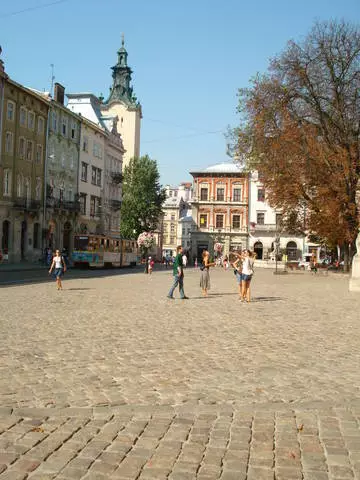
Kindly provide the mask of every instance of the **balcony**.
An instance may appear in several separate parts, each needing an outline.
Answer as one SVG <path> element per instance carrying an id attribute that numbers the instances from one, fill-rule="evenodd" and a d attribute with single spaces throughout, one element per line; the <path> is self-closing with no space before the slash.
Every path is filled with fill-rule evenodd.
<path id="1" fill-rule="evenodd" d="M 221 234 L 219 235 L 231 233 L 233 234 L 236 233 L 240 234 L 241 233 L 248 233 L 248 229 L 247 226 L 238 227 L 238 228 L 229 226 L 221 228 L 219 228 L 209 225 L 211 226 L 203 227 L 196 227 L 193 231 L 203 232 L 216 233 Z"/>
<path id="2" fill-rule="evenodd" d="M 229 205 L 240 204 L 248 204 L 248 197 L 244 197 L 241 199 L 236 199 L 228 197 L 225 197 L 221 200 L 217 199 L 213 197 L 209 197 L 206 199 L 201 199 L 201 197 L 195 196 L 194 195 L 191 201 L 192 203 L 213 204 L 225 204 Z"/>
<path id="3" fill-rule="evenodd" d="M 21 210 L 29 212 L 36 212 L 40 209 L 41 205 L 41 201 L 39 200 L 32 200 L 25 197 L 19 197 L 15 199 L 14 204 L 14 208 L 18 210 Z"/>
<path id="4" fill-rule="evenodd" d="M 112 210 L 120 210 L 121 206 L 121 200 L 113 199 L 111 200 L 110 201 L 110 206 Z"/>
<path id="5" fill-rule="evenodd" d="M 111 178 L 113 183 L 118 184 L 120 184 L 122 182 L 123 178 L 123 174 L 119 172 L 113 171 L 110 172 L 110 176 Z"/>
<path id="6" fill-rule="evenodd" d="M 260 232 L 269 231 L 276 231 L 277 229 L 277 228 L 276 224 L 255 224 L 254 226 L 250 226 L 250 231 L 254 232 L 255 231 L 262 231 Z"/>
<path id="7" fill-rule="evenodd" d="M 47 208 L 52 208 L 57 210 L 61 210 L 69 212 L 73 212 L 75 213 L 80 212 L 80 203 L 77 201 L 68 201 L 52 198 L 47 198 L 47 200 L 46 204 Z"/>

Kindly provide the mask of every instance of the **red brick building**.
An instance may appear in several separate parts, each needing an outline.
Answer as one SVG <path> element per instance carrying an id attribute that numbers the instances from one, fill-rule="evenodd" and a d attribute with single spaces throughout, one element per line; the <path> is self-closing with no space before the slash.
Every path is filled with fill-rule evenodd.
<path id="1" fill-rule="evenodd" d="M 247 247 L 248 242 L 249 192 L 249 185 L 248 176 L 237 164 L 230 162 L 218 164 L 201 170 L 190 172 L 194 179 L 192 207 L 192 215 L 197 227 L 192 233 L 191 244 L 191 255 L 200 258 L 204 248 L 208 249 L 213 256 L 214 250 L 214 245 L 217 241 L 223 245 L 223 253 L 227 254 L 232 251 Z"/>

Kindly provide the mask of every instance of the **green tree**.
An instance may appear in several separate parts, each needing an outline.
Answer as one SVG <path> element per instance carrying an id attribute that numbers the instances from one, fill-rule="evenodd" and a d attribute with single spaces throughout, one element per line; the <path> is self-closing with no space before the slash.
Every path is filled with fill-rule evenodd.
<path id="1" fill-rule="evenodd" d="M 137 238 L 139 234 L 145 231 L 154 231 L 158 224 L 162 211 L 162 205 L 166 197 L 165 189 L 160 185 L 159 178 L 159 173 L 156 160 L 151 159 L 148 155 L 140 157 L 134 157 L 125 168 L 123 174 L 122 208 L 121 209 L 121 233 L 124 238 Z"/>

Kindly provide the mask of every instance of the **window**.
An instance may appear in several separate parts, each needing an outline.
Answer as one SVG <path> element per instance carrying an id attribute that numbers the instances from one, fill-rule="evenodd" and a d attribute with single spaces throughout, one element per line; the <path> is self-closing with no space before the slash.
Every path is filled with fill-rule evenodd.
<path id="1" fill-rule="evenodd" d="M 224 224 L 224 215 L 222 214 L 216 214 L 216 228 L 223 228 Z"/>
<path id="2" fill-rule="evenodd" d="M 38 120 L 38 131 L 37 129 L 38 134 L 42 135 L 44 132 L 44 119 L 41 117 L 39 117 Z"/>
<path id="3" fill-rule="evenodd" d="M 94 185 L 96 185 L 97 169 L 97 168 L 93 166 L 92 168 L 91 183 Z"/>
<path id="4" fill-rule="evenodd" d="M 93 217 L 96 215 L 96 198 L 95 196 L 91 196 L 90 199 L 90 216 Z"/>
<path id="5" fill-rule="evenodd" d="M 79 199 L 80 203 L 80 212 L 82 215 L 86 215 L 86 194 L 81 194 Z"/>
<path id="6" fill-rule="evenodd" d="M 200 193 L 200 199 L 203 201 L 207 201 L 208 199 L 208 189 L 207 187 L 205 188 L 201 188 Z"/>
<path id="7" fill-rule="evenodd" d="M 34 130 L 35 124 L 35 114 L 32 112 L 28 112 L 28 127 L 29 129 Z"/>
<path id="8" fill-rule="evenodd" d="M 175 239 L 174 236 L 170 236 L 170 242 L 168 243 L 173 244 L 175 243 Z"/>
<path id="9" fill-rule="evenodd" d="M 35 199 L 37 200 L 41 200 L 41 178 L 38 177 L 36 180 L 35 195 Z"/>
<path id="10" fill-rule="evenodd" d="M 101 187 L 102 169 L 101 171 L 101 169 L 97 169 L 97 185 Z"/>
<path id="11" fill-rule="evenodd" d="M 163 232 L 166 233 L 167 231 L 167 224 L 164 224 L 163 227 Z"/>
<path id="12" fill-rule="evenodd" d="M 186 231 L 185 228 L 182 228 L 182 235 L 185 236 L 186 235 Z"/>
<path id="13" fill-rule="evenodd" d="M 89 137 L 85 136 L 83 138 L 83 143 L 82 147 L 83 151 L 88 152 L 88 138 Z"/>
<path id="14" fill-rule="evenodd" d="M 170 232 L 173 233 L 175 233 L 175 225 L 173 224 L 171 224 L 170 228 Z"/>
<path id="15" fill-rule="evenodd" d="M 11 172 L 9 169 L 5 169 L 7 170 L 4 170 L 4 179 L 3 190 L 3 194 L 4 196 L 8 196 L 11 195 Z"/>
<path id="16" fill-rule="evenodd" d="M 19 139 L 19 156 L 20 158 L 24 158 L 25 156 L 25 138 L 21 137 Z"/>
<path id="17" fill-rule="evenodd" d="M 175 219 L 175 214 L 171 214 L 171 220 L 174 221 Z"/>
<path id="18" fill-rule="evenodd" d="M 174 192 L 174 197 L 177 197 L 178 196 L 178 192 L 176 189 Z"/>
<path id="19" fill-rule="evenodd" d="M 52 129 L 55 131 L 53 132 L 57 132 L 57 114 L 54 110 L 52 113 Z"/>
<path id="20" fill-rule="evenodd" d="M 11 101 L 8 101 L 7 104 L 7 119 L 10 121 L 14 121 L 15 115 L 15 103 Z"/>
<path id="21" fill-rule="evenodd" d="M 76 123 L 73 121 L 71 124 L 71 138 L 74 139 L 76 138 Z"/>
<path id="22" fill-rule="evenodd" d="M 233 214 L 232 221 L 232 227 L 235 229 L 239 229 L 240 227 L 240 215 L 236 215 L 238 214 L 234 215 Z"/>
<path id="23" fill-rule="evenodd" d="M 27 140 L 26 143 L 26 160 L 28 161 L 32 161 L 33 159 L 33 142 L 29 140 Z"/>
<path id="24" fill-rule="evenodd" d="M 5 153 L 9 153 L 9 154 L 13 152 L 13 133 L 11 132 L 6 132 L 5 137 Z"/>
<path id="25" fill-rule="evenodd" d="M 87 182 L 87 174 L 88 164 L 84 162 L 82 162 L 81 175 L 81 179 L 82 181 Z"/>
<path id="26" fill-rule="evenodd" d="M 59 198 L 60 202 L 63 202 L 64 200 L 64 190 L 63 186 L 59 188 Z"/>
<path id="27" fill-rule="evenodd" d="M 36 151 L 36 162 L 37 164 L 41 164 L 42 162 L 42 158 L 43 148 L 41 144 L 37 144 Z"/>
<path id="28" fill-rule="evenodd" d="M 224 201 L 224 195 L 225 189 L 223 188 L 217 188 L 217 200 L 220 201 Z"/>
<path id="29" fill-rule="evenodd" d="M 207 214 L 200 214 L 200 228 L 206 228 L 207 226 Z"/>
<path id="30" fill-rule="evenodd" d="M 18 174 L 17 181 L 17 197 L 19 197 L 19 199 L 22 195 L 23 185 L 23 181 L 21 176 L 19 175 Z"/>
<path id="31" fill-rule="evenodd" d="M 62 118 L 62 122 L 61 131 L 62 135 L 65 136 L 67 135 L 67 126 L 68 122 L 67 118 L 63 116 Z"/>
<path id="32" fill-rule="evenodd" d="M 264 188 L 258 188 L 257 193 L 257 200 L 260 202 L 264 202 L 265 200 L 265 192 Z"/>
<path id="33" fill-rule="evenodd" d="M 241 197 L 242 189 L 239 187 L 234 187 L 233 192 L 233 201 L 235 202 L 239 202 L 241 201 Z"/>
<path id="34" fill-rule="evenodd" d="M 27 115 L 27 111 L 25 107 L 21 107 L 20 110 L 20 125 L 24 127 L 26 126 Z"/>
<path id="35" fill-rule="evenodd" d="M 261 212 L 257 212 L 257 224 L 260 225 L 264 225 L 265 221 L 265 213 Z"/>
<path id="36" fill-rule="evenodd" d="M 39 223 L 34 223 L 33 232 L 33 248 L 37 249 L 38 248 L 40 247 L 39 243 L 40 225 Z"/>

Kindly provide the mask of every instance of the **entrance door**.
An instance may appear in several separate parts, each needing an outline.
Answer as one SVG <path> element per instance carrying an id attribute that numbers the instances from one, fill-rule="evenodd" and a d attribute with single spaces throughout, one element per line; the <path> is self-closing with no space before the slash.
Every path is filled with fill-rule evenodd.
<path id="1" fill-rule="evenodd" d="M 254 244 L 254 250 L 257 259 L 262 260 L 263 258 L 263 246 L 262 242 L 259 241 Z"/>
<path id="2" fill-rule="evenodd" d="M 71 230 L 71 226 L 70 222 L 66 222 L 64 225 L 63 240 L 63 248 L 66 249 L 67 252 L 70 252 L 70 248 Z"/>
<path id="3" fill-rule="evenodd" d="M 24 260 L 25 256 L 26 245 L 27 229 L 27 223 L 26 221 L 22 221 L 21 226 L 21 260 Z"/>
<path id="4" fill-rule="evenodd" d="M 1 246 L 2 251 L 3 255 L 7 255 L 8 254 L 9 244 L 10 224 L 10 222 L 6 220 L 3 222 L 2 229 L 2 233 L 3 231 Z"/>

